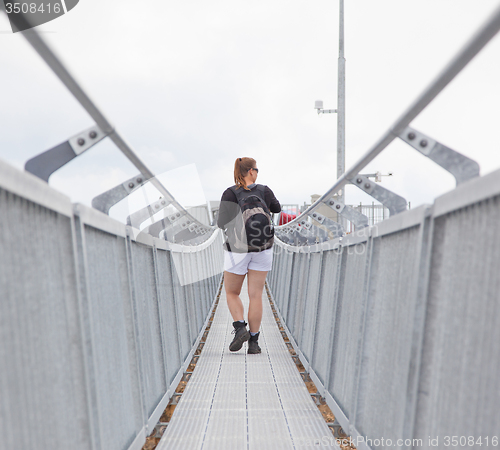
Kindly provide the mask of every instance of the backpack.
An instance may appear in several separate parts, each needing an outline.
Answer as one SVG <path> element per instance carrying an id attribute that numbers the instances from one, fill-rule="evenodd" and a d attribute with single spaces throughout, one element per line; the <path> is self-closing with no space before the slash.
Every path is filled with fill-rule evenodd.
<path id="1" fill-rule="evenodd" d="M 241 210 L 241 216 L 239 213 L 233 228 L 233 239 L 230 239 L 233 248 L 230 251 L 243 252 L 259 252 L 271 248 L 274 241 L 274 226 L 270 212 L 265 202 L 265 186 L 258 185 L 249 191 L 243 188 L 237 188 L 234 186 L 230 188 L 236 196 L 238 204 Z"/>

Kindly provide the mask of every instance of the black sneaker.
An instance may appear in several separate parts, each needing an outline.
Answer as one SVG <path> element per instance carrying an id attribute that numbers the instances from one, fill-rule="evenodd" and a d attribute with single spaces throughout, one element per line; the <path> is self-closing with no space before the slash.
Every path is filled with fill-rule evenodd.
<path id="1" fill-rule="evenodd" d="M 246 328 L 247 322 L 242 322 L 237 321 L 232 323 L 234 328 L 233 332 L 235 336 L 233 340 L 229 346 L 229 350 L 233 352 L 240 350 L 244 342 L 249 340 L 250 334 Z"/>
<path id="2" fill-rule="evenodd" d="M 250 336 L 250 338 L 248 342 L 248 354 L 257 354 L 261 353 L 261 349 L 258 344 L 258 339 L 260 332 L 259 332 L 254 335 L 255 336 Z"/>

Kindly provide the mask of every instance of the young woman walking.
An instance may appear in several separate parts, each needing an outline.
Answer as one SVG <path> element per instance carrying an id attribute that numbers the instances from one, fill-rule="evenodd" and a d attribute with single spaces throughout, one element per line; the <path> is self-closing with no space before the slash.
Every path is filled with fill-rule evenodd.
<path id="1" fill-rule="evenodd" d="M 270 213 L 277 213 L 281 211 L 280 204 L 269 187 L 257 184 L 258 169 L 253 158 L 236 158 L 234 169 L 235 185 L 225 190 L 222 196 L 217 223 L 225 232 L 226 236 L 224 262 L 224 283 L 229 310 L 233 318 L 234 338 L 229 347 L 230 351 L 239 351 L 244 342 L 248 341 L 248 354 L 262 353 L 258 344 L 259 332 L 262 316 L 262 296 L 267 273 L 272 268 L 274 231 Z M 247 277 L 249 301 L 248 316 L 249 332 L 246 328 L 247 324 L 244 319 L 244 307 L 239 296 L 245 276 Z"/>

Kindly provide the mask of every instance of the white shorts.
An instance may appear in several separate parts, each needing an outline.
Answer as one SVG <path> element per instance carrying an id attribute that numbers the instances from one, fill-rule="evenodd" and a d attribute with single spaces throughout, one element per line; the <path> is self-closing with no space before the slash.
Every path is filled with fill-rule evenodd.
<path id="1" fill-rule="evenodd" d="M 273 249 L 271 248 L 260 252 L 238 253 L 234 252 L 224 251 L 224 270 L 228 272 L 240 275 L 245 275 L 250 270 L 262 271 L 266 272 L 271 270 L 273 257 Z"/>

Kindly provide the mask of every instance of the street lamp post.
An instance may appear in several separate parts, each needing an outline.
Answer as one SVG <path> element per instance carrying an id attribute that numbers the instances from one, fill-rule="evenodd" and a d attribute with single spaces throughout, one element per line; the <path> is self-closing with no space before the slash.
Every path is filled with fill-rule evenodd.
<path id="1" fill-rule="evenodd" d="M 344 0 L 339 0 L 339 46 L 338 69 L 338 93 L 337 116 L 337 179 L 341 177 L 345 171 L 345 68 L 344 45 Z M 338 196 L 339 201 L 345 204 L 345 187 Z"/>
<path id="2" fill-rule="evenodd" d="M 344 0 L 339 0 L 339 45 L 338 68 L 338 86 L 337 95 L 338 93 L 337 109 L 323 109 L 323 103 L 320 99 L 315 102 L 315 108 L 319 114 L 323 113 L 337 113 L 337 180 L 345 173 L 345 68 L 344 45 Z M 345 187 L 337 193 L 338 201 L 345 204 Z M 343 225 L 343 221 L 339 218 L 340 221 Z"/>
<path id="3" fill-rule="evenodd" d="M 315 103 L 315 108 L 319 114 L 337 113 L 337 179 L 340 178 L 345 171 L 345 68 L 344 45 L 344 0 L 339 0 L 339 46 L 338 69 L 338 88 L 337 92 L 338 96 L 337 109 L 323 109 L 323 101 L 317 99 Z M 345 203 L 345 192 L 343 190 L 338 192 L 338 198 L 340 202 Z"/>

